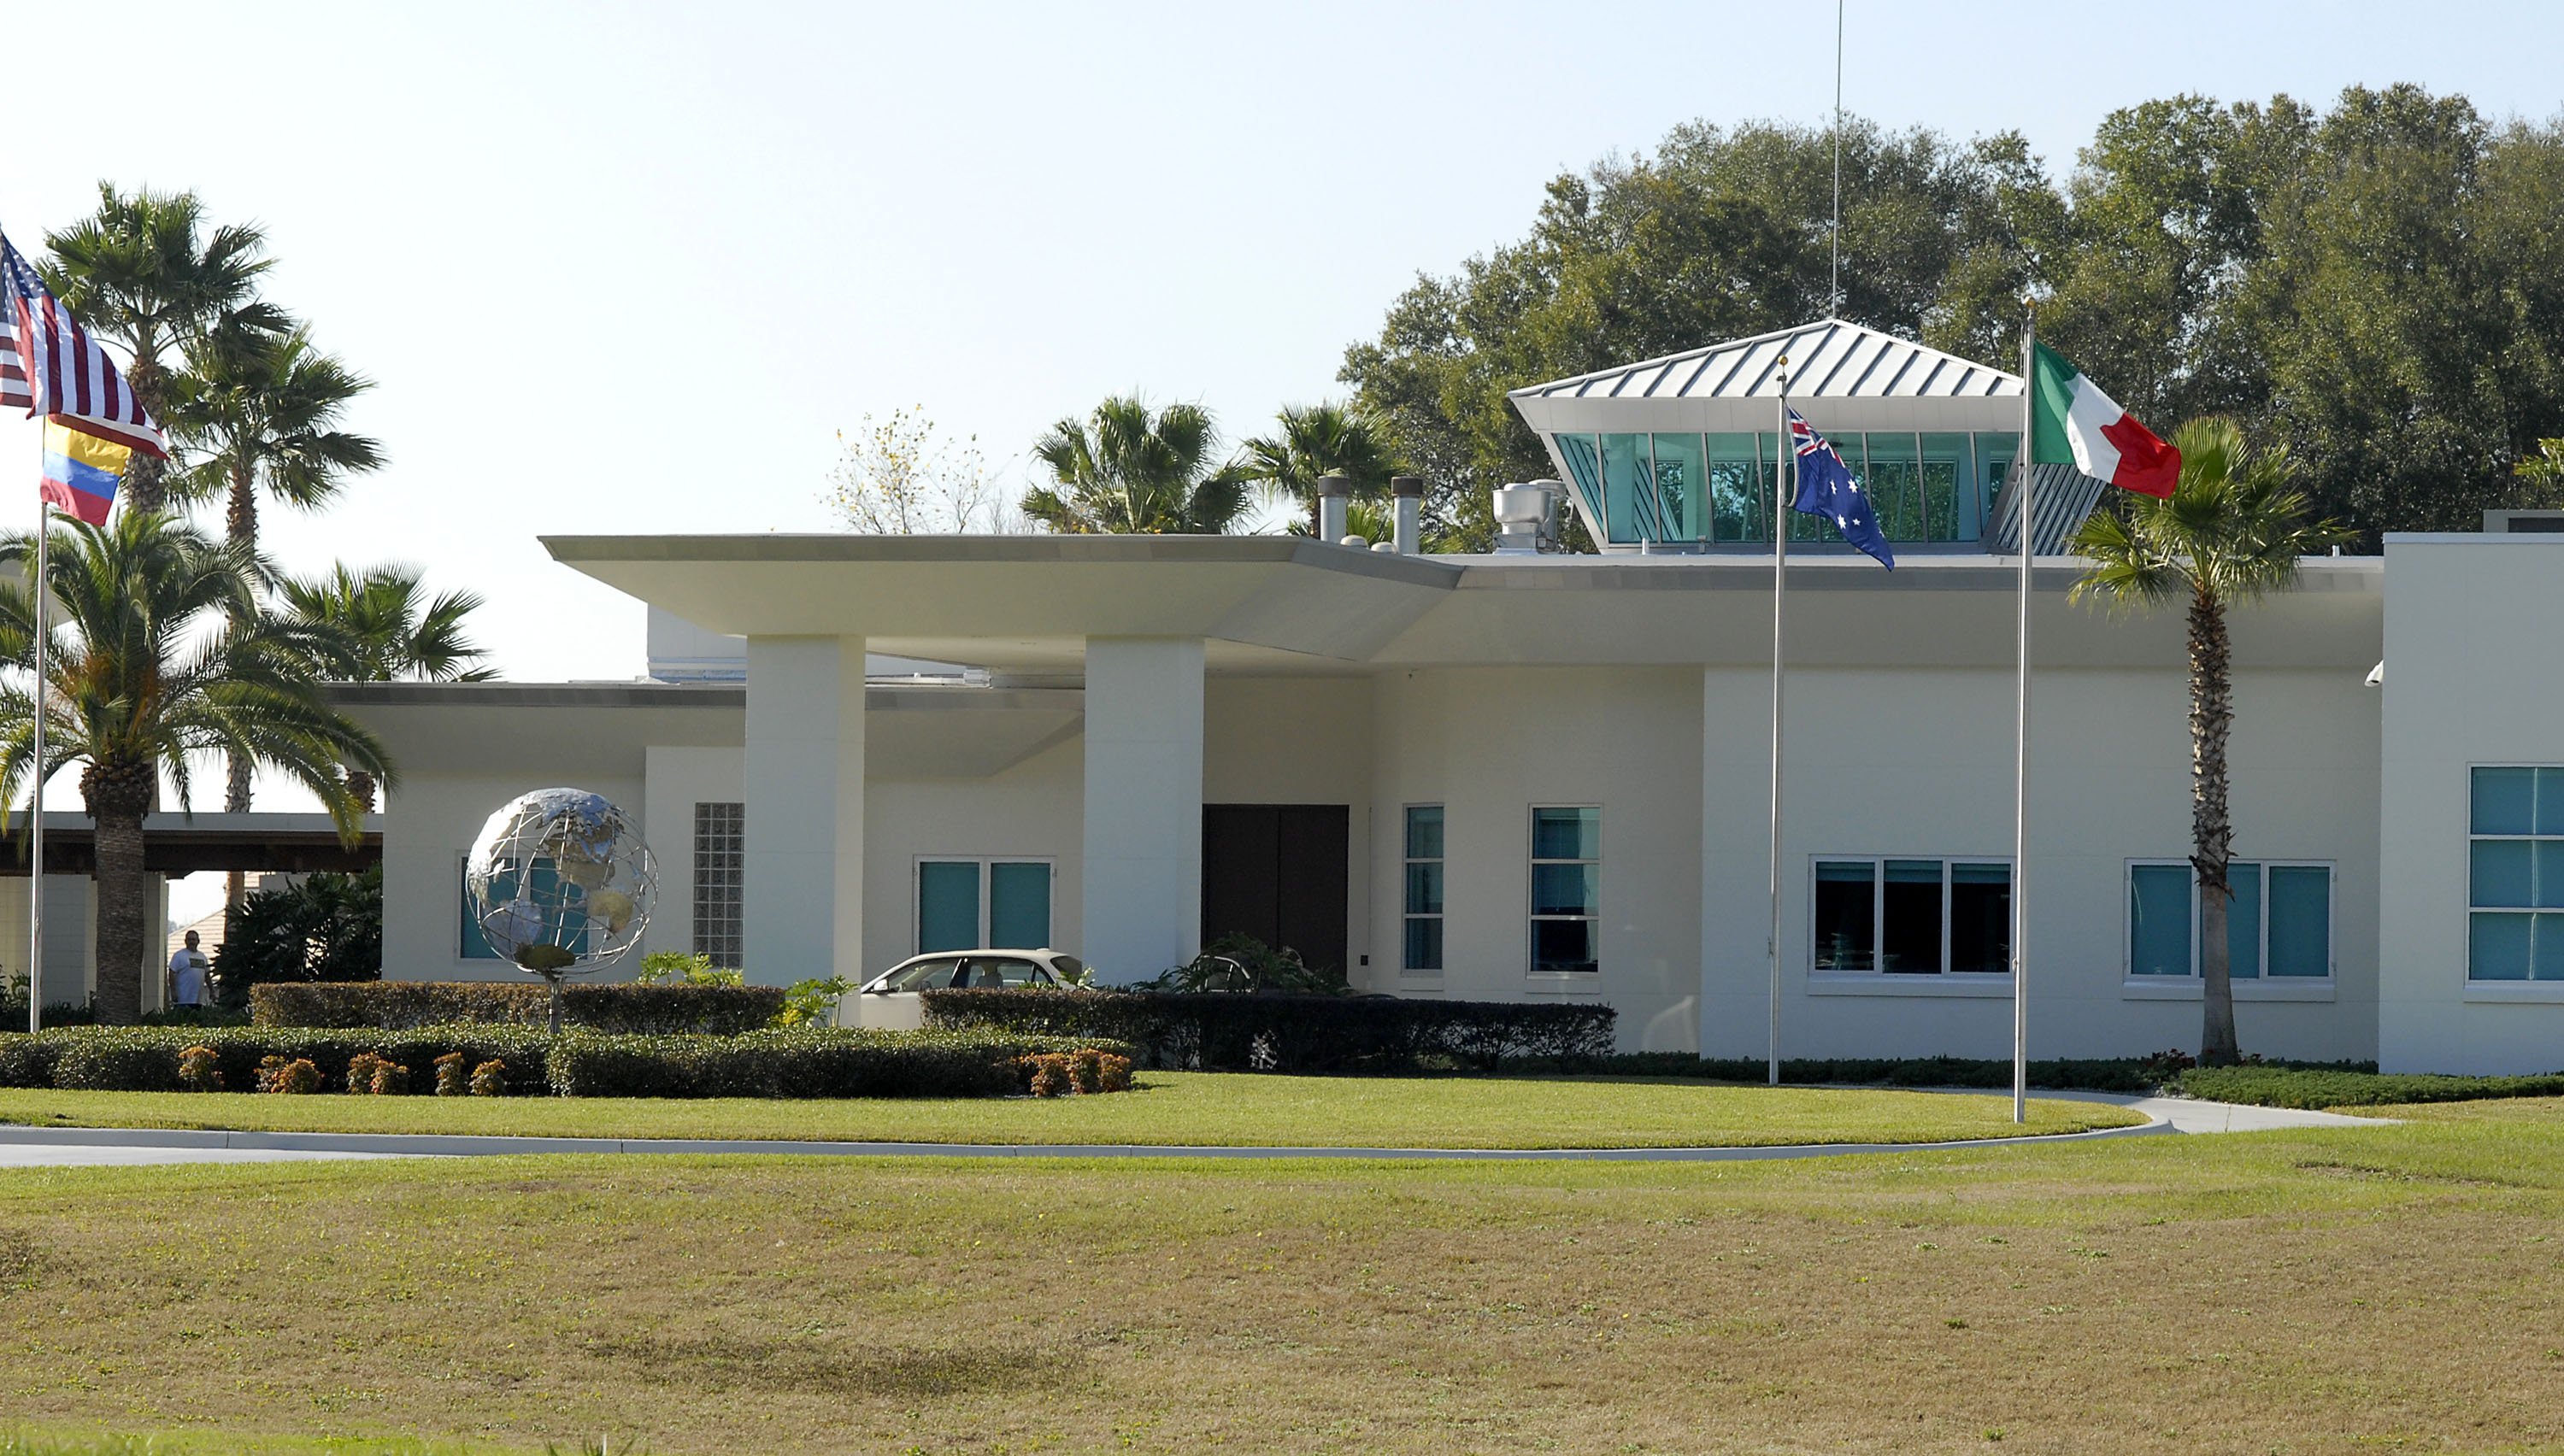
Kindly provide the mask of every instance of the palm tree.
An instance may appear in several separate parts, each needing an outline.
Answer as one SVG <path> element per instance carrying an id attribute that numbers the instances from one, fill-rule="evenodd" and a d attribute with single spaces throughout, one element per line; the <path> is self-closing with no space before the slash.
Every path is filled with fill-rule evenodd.
<path id="1" fill-rule="evenodd" d="M 52 535 L 47 581 L 61 612 L 48 641 L 47 762 L 33 762 L 33 594 L 24 578 L 0 582 L 0 667 L 14 668 L 21 680 L 0 686 L 0 806 L 24 789 L 40 804 L 42 782 L 71 761 L 84 763 L 80 784 L 96 842 L 96 957 L 100 1019 L 118 1024 L 137 1019 L 147 934 L 143 823 L 165 771 L 183 813 L 189 806 L 193 758 L 208 751 L 271 765 L 312 789 L 349 844 L 356 838 L 358 810 L 337 766 L 353 762 L 389 781 L 393 772 L 376 737 L 322 701 L 312 665 L 346 649 L 309 626 L 260 612 L 257 593 L 268 568 L 252 552 L 159 514 L 127 510 L 103 527 L 71 522 Z M 0 536 L 0 563 L 31 564 L 36 544 L 31 532 Z"/>
<path id="2" fill-rule="evenodd" d="M 342 653 L 320 664 L 321 672 L 343 681 L 386 682 L 405 680 L 478 682 L 495 677 L 495 670 L 478 665 L 487 654 L 466 636 L 464 619 L 485 604 L 478 594 L 462 589 L 422 601 L 420 571 L 403 565 L 375 566 L 359 573 L 338 562 L 326 576 L 306 580 L 288 578 L 279 586 L 284 605 L 293 618 L 322 639 L 341 642 Z M 374 809 L 376 782 L 361 766 L 349 765 L 345 779 L 361 810 Z"/>
<path id="3" fill-rule="evenodd" d="M 1376 501 L 1386 496 L 1396 468 L 1387 446 L 1368 416 L 1343 406 L 1324 404 L 1283 409 L 1278 416 L 1279 434 L 1248 439 L 1241 448 L 1239 468 L 1246 479 L 1256 483 L 1267 502 L 1288 499 L 1302 504 L 1308 512 L 1307 534 L 1316 534 L 1319 528 L 1318 480 L 1329 474 L 1341 475 L 1350 480 L 1355 501 Z"/>
<path id="4" fill-rule="evenodd" d="M 2282 446 L 2254 454 L 2234 420 L 2212 417 L 2188 422 L 2173 435 L 2183 462 L 2175 492 L 2168 500 L 2129 495 L 2117 511 L 2096 512 L 2077 532 L 2072 548 L 2093 563 L 2073 588 L 2073 599 L 2096 596 L 2116 608 L 2152 608 L 2187 601 L 2192 770 L 2192 863 L 2199 888 L 2204 1023 L 2200 1060 L 2209 1065 L 2231 1064 L 2241 1056 L 2234 1019 L 2227 927 L 2232 836 L 2227 751 L 2234 711 L 2227 611 L 2289 586 L 2300 560 L 2348 537 L 2334 522 L 2308 520 L 2309 498 L 2293 484 L 2294 466 Z"/>
<path id="5" fill-rule="evenodd" d="M 122 347 L 130 361 L 124 375 L 137 400 L 157 419 L 166 420 L 172 358 L 220 329 L 251 334 L 279 332 L 290 326 L 283 312 L 255 298 L 256 283 L 273 262 L 264 257 L 264 233 L 256 226 L 221 226 L 204 235 L 199 201 L 193 193 L 161 194 L 145 188 L 126 195 L 102 181 L 97 213 L 46 238 L 53 256 L 43 270 L 48 286 L 94 334 Z M 122 485 L 127 510 L 159 511 L 164 503 L 166 461 L 137 453 Z"/>
<path id="6" fill-rule="evenodd" d="M 1246 483 L 1234 466 L 1208 468 L 1218 441 L 1211 415 L 1197 405 L 1178 403 L 1153 414 L 1140 398 L 1116 396 L 1098 405 L 1086 421 L 1064 418 L 1033 446 L 1033 456 L 1051 471 L 1053 485 L 1032 488 L 1021 502 L 1024 515 L 1055 531 L 1067 533 L 1217 533 L 1228 529 L 1245 511 Z"/>
<path id="7" fill-rule="evenodd" d="M 312 346 L 307 329 L 275 336 L 227 330 L 210 334 L 189 351 L 190 368 L 172 391 L 171 424 L 191 448 L 194 463 L 171 483 L 173 494 L 189 502 L 225 496 L 227 540 L 256 555 L 260 489 L 298 508 L 314 509 L 335 495 L 349 474 L 377 469 L 385 461 L 378 441 L 335 428 L 347 404 L 372 384 Z M 229 813 L 250 809 L 250 764 L 236 756 L 230 766 L 225 803 Z"/>

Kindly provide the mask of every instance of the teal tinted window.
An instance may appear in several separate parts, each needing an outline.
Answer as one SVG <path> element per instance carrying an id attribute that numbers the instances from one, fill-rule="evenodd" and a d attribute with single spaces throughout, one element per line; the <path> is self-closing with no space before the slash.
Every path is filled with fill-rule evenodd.
<path id="1" fill-rule="evenodd" d="M 998 862 L 988 865 L 989 944 L 996 947 L 1029 949 L 1048 946 L 1051 933 L 1051 867 L 1045 862 Z"/>
<path id="2" fill-rule="evenodd" d="M 1921 498 L 1919 459 L 1915 435 L 1902 432 L 1870 432 L 1864 437 L 1868 469 L 1862 483 L 1870 495 L 1883 533 L 1892 541 L 1908 541 L 1924 539 L 1924 516 Z M 1837 441 L 1849 462 L 1849 448 Z"/>
<path id="3" fill-rule="evenodd" d="M 2538 769 L 2523 767 L 2493 767 L 2473 769 L 2470 821 L 2470 832 L 2479 835 L 2525 835 L 2535 832 L 2535 806 Z"/>
<path id="4" fill-rule="evenodd" d="M 500 959 L 498 952 L 489 944 L 476 918 L 474 901 L 470 891 L 467 865 L 458 864 L 458 898 L 460 925 L 460 952 L 463 959 Z"/>
<path id="5" fill-rule="evenodd" d="M 2564 979 L 2564 914 L 2527 914 L 2532 911 L 2564 911 L 2564 768 L 2549 766 L 2497 766 L 2472 769 L 2469 786 L 2469 901 L 2474 910 L 2470 931 L 2469 975 L 2477 979 Z"/>
<path id="6" fill-rule="evenodd" d="M 1560 434 L 1553 437 L 1569 477 L 1583 501 L 1598 502 L 1602 501 L 1602 482 L 1598 437 L 1587 434 Z"/>
<path id="7" fill-rule="evenodd" d="M 2268 927 L 2268 975 L 2272 977 L 2320 977 L 2332 974 L 2329 938 L 2331 873 L 2323 866 L 2271 866 L 2267 872 L 2265 911 Z"/>
<path id="8" fill-rule="evenodd" d="M 1755 438 L 1752 434 L 1712 434 L 1705 437 L 1706 475 L 1710 494 L 1713 540 L 1729 542 L 1769 540 Z"/>
<path id="9" fill-rule="evenodd" d="M 1918 437 L 1921 460 L 1919 471 L 1925 538 L 1934 542 L 1977 538 L 1975 516 L 1962 484 L 1971 480 L 1973 462 L 1968 434 L 1925 434 Z"/>
<path id="10" fill-rule="evenodd" d="M 578 904 L 584 897 L 575 885 L 562 890 L 552 859 L 536 858 L 533 864 L 530 895 L 522 902 L 517 901 L 518 873 L 504 866 L 494 873 L 489 884 L 492 924 L 508 929 L 527 943 L 549 943 L 578 953 L 587 950 L 591 925 Z M 477 922 L 467 880 L 463 888 L 462 957 L 469 959 L 505 959 L 488 940 L 483 925 Z"/>
<path id="11" fill-rule="evenodd" d="M 1663 524 L 1653 491 L 1649 437 L 1636 434 L 1607 434 L 1601 436 L 1602 483 L 1602 503 L 1609 541 L 1617 543 L 1664 540 Z"/>
<path id="12" fill-rule="evenodd" d="M 1444 808 L 1440 805 L 1416 805 L 1405 809 L 1405 858 L 1441 860 L 1444 853 Z"/>
<path id="13" fill-rule="evenodd" d="M 2018 433 L 1980 432 L 1974 436 L 1976 473 L 1974 488 L 1978 497 L 1982 535 L 1991 537 L 1999 532 L 1993 518 L 1995 506 L 2018 450 Z"/>
<path id="14" fill-rule="evenodd" d="M 1534 808 L 1531 849 L 1531 968 L 1536 972 L 1591 972 L 1599 969 L 1600 809 L 1593 807 Z"/>
<path id="15" fill-rule="evenodd" d="M 927 861 L 919 866 L 918 952 L 973 948 L 979 944 L 980 865 L 975 861 Z"/>
<path id="16" fill-rule="evenodd" d="M 1403 843 L 1404 854 L 1402 969 L 1410 971 L 1440 971 L 1443 967 L 1443 939 L 1445 813 L 1442 805 L 1412 805 L 1404 810 Z"/>
<path id="17" fill-rule="evenodd" d="M 1710 514 L 1701 436 L 1696 434 L 1657 434 L 1652 437 L 1655 495 L 1664 524 L 1663 539 L 1677 541 L 1708 540 Z"/>
<path id="18" fill-rule="evenodd" d="M 2229 862 L 2229 882 L 2233 894 L 2228 907 L 2229 975 L 2235 978 L 2257 978 L 2260 973 L 2262 891 L 2261 868 L 2258 864 Z"/>
<path id="19" fill-rule="evenodd" d="M 2135 975 L 2187 976 L 2192 974 L 2193 903 L 2190 868 L 2186 865 L 2138 865 L 2130 868 L 2130 972 Z"/>

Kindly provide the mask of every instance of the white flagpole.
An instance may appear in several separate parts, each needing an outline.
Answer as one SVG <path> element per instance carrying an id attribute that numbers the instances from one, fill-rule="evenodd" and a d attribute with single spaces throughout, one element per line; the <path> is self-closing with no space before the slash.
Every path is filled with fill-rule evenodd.
<path id="1" fill-rule="evenodd" d="M 2032 443 L 2035 398 L 2034 304 L 2026 297 L 2023 353 L 2024 408 L 2022 433 L 2017 454 L 2020 472 L 2020 575 L 2018 608 L 2016 805 L 2012 897 L 2013 1040 L 2013 1092 L 2015 1124 L 2026 1124 L 2027 1066 L 2027 1013 L 2026 986 L 2028 926 L 2027 861 L 2030 664 L 2030 611 L 2034 544 L 2033 521 L 2034 465 Z"/>
<path id="2" fill-rule="evenodd" d="M 47 567 L 51 506 L 42 496 L 43 431 L 38 430 L 40 487 L 36 562 L 32 591 L 35 618 L 33 761 L 29 832 L 30 858 L 29 960 L 28 981 L 30 1033 L 41 1031 L 41 983 L 43 944 L 43 897 L 45 881 L 43 803 L 48 676 L 47 649 L 49 594 Z"/>
<path id="3" fill-rule="evenodd" d="M 1786 511 L 1783 491 L 1790 462 L 1794 461 L 1787 400 L 1788 360 L 1785 353 L 1779 360 L 1777 376 L 1780 393 L 1778 424 L 1779 455 L 1776 459 L 1769 520 L 1774 542 L 1773 647 L 1771 702 L 1771 766 L 1769 866 L 1770 876 L 1770 937 L 1767 943 L 1770 976 L 1768 1084 L 1779 1086 L 1782 988 L 1782 831 L 1786 558 Z"/>

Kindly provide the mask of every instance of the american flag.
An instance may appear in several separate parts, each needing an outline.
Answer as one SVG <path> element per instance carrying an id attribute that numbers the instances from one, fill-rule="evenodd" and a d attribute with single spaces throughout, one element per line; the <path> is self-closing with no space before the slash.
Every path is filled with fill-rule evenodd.
<path id="1" fill-rule="evenodd" d="M 17 404 L 77 430 L 160 457 L 166 453 L 160 432 L 103 349 L 44 286 L 38 274 L 6 239 L 0 236 L 0 405 Z"/>

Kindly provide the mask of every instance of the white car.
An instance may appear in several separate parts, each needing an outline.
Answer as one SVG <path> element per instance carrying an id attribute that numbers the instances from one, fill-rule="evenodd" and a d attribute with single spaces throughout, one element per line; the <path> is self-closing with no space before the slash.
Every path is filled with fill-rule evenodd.
<path id="1" fill-rule="evenodd" d="M 943 988 L 1068 988 L 1076 986 L 1085 968 L 1076 957 L 1051 948 L 1019 949 L 987 948 L 932 952 L 909 958 L 856 990 L 840 1008 L 840 1024 L 886 1029 L 916 1030 L 923 1027 L 922 991 Z"/>

